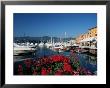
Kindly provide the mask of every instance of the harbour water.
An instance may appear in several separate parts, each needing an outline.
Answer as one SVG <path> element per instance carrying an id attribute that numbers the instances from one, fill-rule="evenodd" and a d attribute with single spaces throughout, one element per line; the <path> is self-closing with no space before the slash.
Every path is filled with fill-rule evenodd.
<path id="1" fill-rule="evenodd" d="M 65 56 L 70 56 L 71 54 L 72 53 L 68 51 L 62 52 L 52 51 L 52 50 L 45 47 L 40 48 L 39 46 L 38 48 L 34 54 L 32 55 L 18 56 L 14 56 L 14 65 L 16 65 L 16 63 L 19 63 L 26 59 L 36 59 L 47 56 L 56 55 L 61 54 Z M 80 65 L 85 68 L 89 70 L 93 73 L 97 71 L 97 57 L 88 55 L 87 54 L 75 53 L 77 56 L 80 62 Z"/>

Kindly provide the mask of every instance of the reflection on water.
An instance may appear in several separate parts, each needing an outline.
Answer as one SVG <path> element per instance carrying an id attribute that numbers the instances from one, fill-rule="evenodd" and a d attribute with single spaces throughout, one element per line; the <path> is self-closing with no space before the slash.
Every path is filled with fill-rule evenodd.
<path id="1" fill-rule="evenodd" d="M 35 55 L 30 55 L 26 56 L 28 55 L 24 56 L 14 56 L 14 62 L 15 62 L 18 61 L 16 62 L 21 61 L 25 59 L 38 59 L 40 57 L 53 55 L 58 54 L 62 54 L 66 56 L 70 56 L 70 52 L 61 52 L 59 53 L 51 50 L 44 47 L 45 48 L 38 48 L 38 49 L 35 53 Z M 85 69 L 89 69 L 92 73 L 93 72 L 97 71 L 97 57 L 92 56 L 85 54 L 76 54 L 79 59 L 80 63 L 81 66 L 87 68 Z"/>
<path id="2" fill-rule="evenodd" d="M 37 59 L 38 57 L 47 56 L 58 54 L 57 52 L 51 50 L 46 48 L 46 47 L 42 48 L 38 48 L 37 53 L 36 51 L 36 55 Z"/>
<path id="3" fill-rule="evenodd" d="M 92 72 L 97 71 L 97 58 L 96 57 L 84 54 L 79 54 L 78 57 L 80 60 L 80 64 L 84 67 L 91 70 Z"/>

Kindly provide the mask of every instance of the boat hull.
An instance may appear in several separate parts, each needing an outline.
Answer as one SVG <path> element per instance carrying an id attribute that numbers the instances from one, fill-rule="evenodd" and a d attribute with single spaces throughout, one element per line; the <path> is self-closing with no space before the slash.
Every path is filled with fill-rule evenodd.
<path id="1" fill-rule="evenodd" d="M 14 55 L 21 55 L 33 53 L 36 51 L 36 48 L 14 48 Z"/>
<path id="2" fill-rule="evenodd" d="M 20 55 L 31 54 L 35 52 L 34 50 L 28 51 L 30 50 L 14 50 L 14 55 Z"/>

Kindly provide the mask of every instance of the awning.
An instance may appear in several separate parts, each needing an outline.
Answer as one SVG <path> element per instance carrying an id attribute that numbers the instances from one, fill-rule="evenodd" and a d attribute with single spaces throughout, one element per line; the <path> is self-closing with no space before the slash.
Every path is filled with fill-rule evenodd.
<path id="1" fill-rule="evenodd" d="M 87 38 L 80 41 L 82 42 L 86 42 L 93 41 L 97 41 L 97 39 L 93 37 L 89 37 L 91 38 Z"/>

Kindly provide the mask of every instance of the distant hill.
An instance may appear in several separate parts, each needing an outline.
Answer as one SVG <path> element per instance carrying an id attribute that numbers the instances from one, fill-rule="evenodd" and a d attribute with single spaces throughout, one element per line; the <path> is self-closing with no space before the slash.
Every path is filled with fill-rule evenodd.
<path id="1" fill-rule="evenodd" d="M 51 38 L 50 36 L 36 37 L 32 37 L 26 36 L 28 37 L 14 37 L 14 42 L 16 42 L 21 41 L 19 42 L 23 41 L 22 42 L 26 41 L 31 42 L 42 42 L 40 41 L 44 42 L 51 41 Z M 67 40 L 66 41 L 68 40 L 75 39 L 70 37 L 65 39 L 66 38 L 53 37 L 52 38 L 54 41 L 54 42 L 63 41 Z"/>

